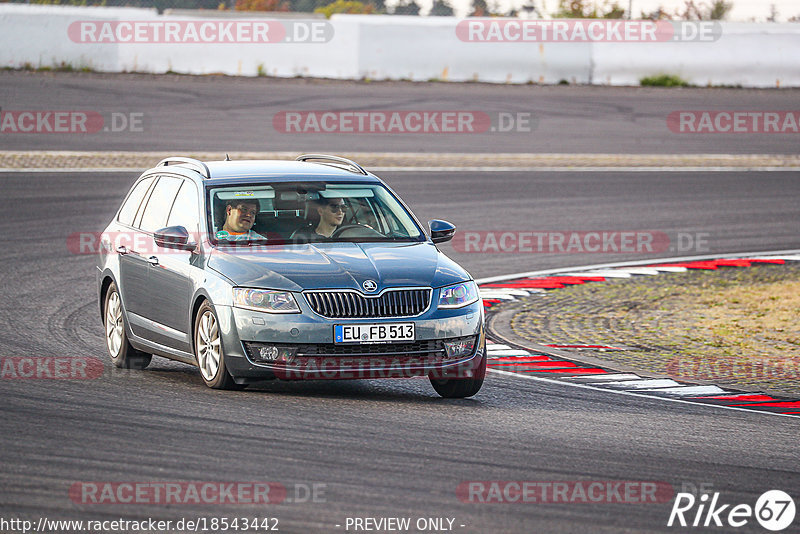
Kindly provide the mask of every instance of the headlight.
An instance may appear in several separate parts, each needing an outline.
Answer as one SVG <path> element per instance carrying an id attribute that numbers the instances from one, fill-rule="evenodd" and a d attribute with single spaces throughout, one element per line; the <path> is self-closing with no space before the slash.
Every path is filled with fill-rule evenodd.
<path id="1" fill-rule="evenodd" d="M 438 308 L 459 308 L 476 302 L 479 298 L 478 288 L 474 281 L 469 281 L 442 288 L 441 287 Z"/>
<path id="2" fill-rule="evenodd" d="M 290 292 L 253 289 L 243 288 L 233 288 L 233 298 L 234 306 L 241 308 L 272 313 L 299 313 L 300 310 L 293 296 Z"/>

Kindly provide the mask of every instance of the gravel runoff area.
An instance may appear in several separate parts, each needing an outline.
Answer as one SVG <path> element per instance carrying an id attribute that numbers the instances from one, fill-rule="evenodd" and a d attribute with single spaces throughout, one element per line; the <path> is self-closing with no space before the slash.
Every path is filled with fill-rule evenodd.
<path id="1" fill-rule="evenodd" d="M 783 167 L 800 167 L 800 155 L 792 154 L 778 155 L 728 154 L 649 154 L 642 155 L 620 154 L 556 154 L 512 153 L 424 153 L 354 152 L 340 155 L 353 159 L 365 167 L 405 166 L 412 167 L 477 167 L 484 166 L 577 168 L 586 167 L 723 167 L 744 168 Z M 218 152 L 191 152 L 178 154 L 165 152 L 128 152 L 28 151 L 0 151 L 0 168 L 12 169 L 45 168 L 149 168 L 163 157 L 181 155 L 206 161 L 223 159 L 225 154 Z M 252 159 L 293 159 L 300 154 L 292 152 L 230 152 L 230 157 L 235 160 Z"/>
<path id="2" fill-rule="evenodd" d="M 513 315 L 510 326 L 515 335 L 540 345 L 598 345 L 615 347 L 622 350 L 581 349 L 575 359 L 587 356 L 609 367 L 667 376 L 690 382 L 715 384 L 748 391 L 758 391 L 800 397 L 800 263 L 791 262 L 784 265 L 760 265 L 744 268 L 724 268 L 618 279 L 575 285 L 540 293 L 524 299 L 521 309 Z"/>

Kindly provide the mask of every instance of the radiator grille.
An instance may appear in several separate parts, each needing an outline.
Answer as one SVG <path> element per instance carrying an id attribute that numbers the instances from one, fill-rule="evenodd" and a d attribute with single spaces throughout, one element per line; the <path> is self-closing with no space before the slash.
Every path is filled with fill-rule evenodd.
<path id="1" fill-rule="evenodd" d="M 408 317 L 420 315 L 429 307 L 432 289 L 428 288 L 408 289 L 389 290 L 378 296 L 370 297 L 351 291 L 323 291 L 305 292 L 305 298 L 309 305 L 317 314 L 330 318 L 367 318 Z"/>

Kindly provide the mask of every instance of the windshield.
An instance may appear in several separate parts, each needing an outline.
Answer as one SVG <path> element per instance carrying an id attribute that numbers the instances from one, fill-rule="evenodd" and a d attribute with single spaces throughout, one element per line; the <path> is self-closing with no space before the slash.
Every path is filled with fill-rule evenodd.
<path id="1" fill-rule="evenodd" d="M 252 244 L 282 244 L 318 242 L 424 241 L 426 237 L 410 215 L 390 192 L 382 184 L 342 184 L 323 182 L 266 183 L 217 187 L 209 189 L 208 216 L 212 239 L 219 243 Z"/>

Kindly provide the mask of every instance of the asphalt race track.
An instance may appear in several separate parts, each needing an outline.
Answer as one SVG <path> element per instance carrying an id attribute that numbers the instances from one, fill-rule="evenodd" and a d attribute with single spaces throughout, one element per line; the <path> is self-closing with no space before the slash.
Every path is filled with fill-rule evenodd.
<path id="1" fill-rule="evenodd" d="M 3 110 L 87 110 L 103 114 L 110 132 L 80 135 L 49 135 L 16 133 L 2 136 L 2 150 L 133 150 L 156 151 L 182 150 L 237 151 L 295 151 L 473 152 L 680 154 L 726 153 L 735 154 L 793 154 L 797 152 L 796 134 L 749 135 L 675 134 L 666 125 L 671 112 L 714 110 L 766 111 L 795 110 L 800 89 L 773 90 L 626 88 L 566 86 L 512 86 L 481 84 L 377 82 L 346 82 L 322 80 L 136 75 L 107 75 L 76 73 L 50 73 L 0 72 L 0 104 Z M 278 112 L 299 110 L 334 111 L 384 110 L 473 111 L 486 113 L 498 128 L 496 132 L 433 134 L 391 134 L 283 133 L 272 124 Z M 503 132 L 498 114 L 530 113 L 529 125 Z M 114 131 L 112 112 L 141 119 L 141 127 L 132 131 L 119 121 L 120 131 Z"/>
<path id="2" fill-rule="evenodd" d="M 89 380 L 0 380 L 0 517 L 30 519 L 187 519 L 223 517 L 277 518 L 282 532 L 345 532 L 347 518 L 450 518 L 457 533 L 490 533 L 731 531 L 667 527 L 672 501 L 632 504 L 575 502 L 511 504 L 462 502 L 456 489 L 466 481 L 650 481 L 670 484 L 675 491 L 702 487 L 725 503 L 753 505 L 769 489 L 788 491 L 799 505 L 798 419 L 625 396 L 489 374 L 481 392 L 473 399 L 455 401 L 438 398 L 426 380 L 285 383 L 270 381 L 237 393 L 206 389 L 197 369 L 156 357 L 147 371 L 113 371 L 105 351 L 94 286 L 94 257 L 70 253 L 65 243 L 70 233 L 102 230 L 136 175 L 110 172 L 0 174 L 1 315 L 0 357 L 95 357 L 105 362 L 103 375 Z M 453 221 L 462 230 L 650 230 L 708 236 L 708 253 L 800 249 L 800 177 L 797 172 L 664 173 L 387 172 L 382 175 L 423 220 L 436 217 Z M 372 89 L 365 84 L 283 81 L 262 90 L 267 81 L 176 78 L 48 76 L 1 73 L 3 109 L 31 109 L 49 96 L 52 109 L 81 109 L 80 94 L 85 108 L 113 110 L 112 102 L 129 83 L 128 106 L 152 117 L 150 134 L 116 139 L 48 136 L 0 136 L 3 150 L 110 150 L 223 149 L 284 150 L 349 149 L 354 141 L 346 136 L 322 140 L 268 133 L 269 148 L 252 122 L 224 122 L 231 114 L 248 115 L 262 91 L 265 117 L 277 109 L 317 109 L 352 104 L 352 94 Z M 613 123 L 606 138 L 578 132 L 582 120 L 600 124 L 611 110 L 632 109 L 658 116 L 650 102 L 664 109 L 727 105 L 709 101 L 717 95 L 742 108 L 787 109 L 797 92 L 703 90 L 652 93 L 639 89 L 531 88 L 539 94 L 531 102 L 557 116 L 559 107 L 577 101 L 589 115 L 568 120 L 562 137 L 498 145 L 494 138 L 442 139 L 387 141 L 358 137 L 360 150 L 482 151 L 768 153 L 796 153 L 796 136 L 712 136 L 691 143 L 666 131 L 660 141 L 626 129 L 624 118 Z M 287 487 L 289 500 L 279 504 L 78 504 L 68 493 L 76 482 L 187 482 L 271 481 Z M 462 252 L 449 245 L 442 248 L 478 277 L 565 266 L 648 258 L 647 254 L 502 254 Z M 451 93 L 466 105 L 482 100 L 500 109 L 529 107 L 518 99 L 527 88 L 435 85 L 411 87 L 453 107 Z M 386 84 L 374 94 L 389 110 L 406 91 L 402 84 Z M 753 519 L 737 532 L 765 532 Z M 60 85 L 64 100 L 54 101 L 53 84 Z M 317 500 L 303 498 L 316 484 Z M 200 101 L 209 111 L 207 118 L 196 108 Z M 306 106 L 306 91 L 319 100 Z M 798 519 L 786 532 L 800 532 Z M 174 105 L 192 111 L 174 114 Z"/>

